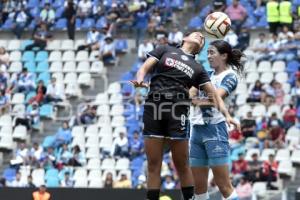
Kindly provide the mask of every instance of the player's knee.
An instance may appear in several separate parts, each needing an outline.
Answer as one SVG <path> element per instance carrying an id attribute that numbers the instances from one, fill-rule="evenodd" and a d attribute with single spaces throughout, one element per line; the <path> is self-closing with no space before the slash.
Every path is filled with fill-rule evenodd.
<path id="1" fill-rule="evenodd" d="M 182 161 L 183 162 L 178 162 L 174 163 L 177 171 L 179 174 L 187 173 L 188 170 L 190 170 L 190 168 L 188 164 L 188 162 Z"/>
<path id="2" fill-rule="evenodd" d="M 158 173 L 156 172 L 160 173 L 161 167 L 161 161 L 157 160 L 148 160 L 148 169 L 149 173 Z"/>
<path id="3" fill-rule="evenodd" d="M 221 193 L 226 196 L 226 195 L 230 195 L 230 193 L 231 193 L 233 189 L 231 185 L 232 184 L 228 184 L 224 183 L 225 184 L 219 184 L 218 187 Z"/>

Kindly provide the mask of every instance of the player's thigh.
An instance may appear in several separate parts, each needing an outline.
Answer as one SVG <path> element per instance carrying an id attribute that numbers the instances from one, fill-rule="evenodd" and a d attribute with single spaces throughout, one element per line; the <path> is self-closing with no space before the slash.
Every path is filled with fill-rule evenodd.
<path id="1" fill-rule="evenodd" d="M 209 168 L 207 167 L 191 167 L 193 175 L 195 186 L 195 190 L 196 194 L 201 194 L 207 192 L 208 186 L 208 178 Z"/>
<path id="2" fill-rule="evenodd" d="M 163 139 L 155 138 L 146 138 L 144 139 L 145 147 L 145 151 L 147 158 L 148 164 L 148 168 L 150 168 L 150 170 L 154 170 L 151 168 L 159 168 L 159 171 L 161 166 L 163 155 L 163 151 L 164 141 Z"/>
<path id="3" fill-rule="evenodd" d="M 188 162 L 189 156 L 189 152 L 188 147 L 189 143 L 188 140 L 168 140 L 172 154 L 172 158 L 178 172 L 185 170 L 185 168 L 189 167 Z"/>

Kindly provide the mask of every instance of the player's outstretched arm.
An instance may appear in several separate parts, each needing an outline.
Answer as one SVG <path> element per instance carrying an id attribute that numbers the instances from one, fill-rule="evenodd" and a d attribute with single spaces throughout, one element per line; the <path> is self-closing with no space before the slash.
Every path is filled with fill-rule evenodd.
<path id="1" fill-rule="evenodd" d="M 138 71 L 136 76 L 137 78 L 137 80 L 134 80 L 130 82 L 136 87 L 148 87 L 148 84 L 147 84 L 143 82 L 145 77 L 152 69 L 156 64 L 158 61 L 157 59 L 153 57 L 149 57 L 144 63 Z"/>

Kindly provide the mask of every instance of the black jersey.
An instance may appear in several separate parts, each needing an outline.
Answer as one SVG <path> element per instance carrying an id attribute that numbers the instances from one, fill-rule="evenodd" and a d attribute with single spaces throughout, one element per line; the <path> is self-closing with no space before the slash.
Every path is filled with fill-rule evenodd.
<path id="1" fill-rule="evenodd" d="M 148 53 L 148 55 L 157 59 L 158 63 L 154 66 L 154 70 L 150 85 L 149 98 L 158 95 L 166 95 L 171 98 L 175 99 L 184 97 L 186 100 L 188 97 L 188 93 L 189 89 L 193 86 L 197 88 L 205 83 L 210 81 L 209 76 L 201 64 L 197 63 L 195 60 L 195 56 L 185 53 L 179 48 L 174 47 L 165 45 L 167 46 L 161 46 Z"/>

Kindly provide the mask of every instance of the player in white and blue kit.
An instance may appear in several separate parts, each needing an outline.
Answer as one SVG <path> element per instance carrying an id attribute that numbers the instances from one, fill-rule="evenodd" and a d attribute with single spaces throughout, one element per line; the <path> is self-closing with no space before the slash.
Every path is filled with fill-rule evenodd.
<path id="1" fill-rule="evenodd" d="M 192 98 L 193 98 L 192 102 L 196 105 L 190 115 L 191 128 L 190 149 L 190 163 L 193 173 L 195 184 L 195 195 L 193 199 L 198 200 L 206 200 L 210 198 L 207 192 L 207 183 L 209 168 L 212 169 L 214 176 L 214 180 L 223 196 L 227 200 L 237 200 L 238 198 L 229 178 L 229 170 L 228 166 L 229 162 L 229 147 L 227 126 L 225 117 L 222 114 L 217 108 L 210 105 L 206 99 L 210 96 L 195 88 L 192 88 L 190 92 Z M 217 40 L 210 43 L 208 50 L 208 60 L 211 67 L 214 71 L 210 73 L 210 78 L 218 93 L 223 99 L 226 102 L 236 89 L 238 82 L 238 74 L 243 72 L 243 66 L 241 62 L 243 55 L 241 51 L 234 49 L 226 42 L 222 40 Z"/>

